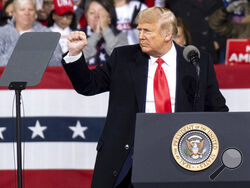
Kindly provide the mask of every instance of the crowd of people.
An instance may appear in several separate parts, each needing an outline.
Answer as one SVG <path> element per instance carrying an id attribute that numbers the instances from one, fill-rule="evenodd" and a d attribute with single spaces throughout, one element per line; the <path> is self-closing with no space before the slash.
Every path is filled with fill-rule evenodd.
<path id="1" fill-rule="evenodd" d="M 44 31 L 48 32 L 52 31 L 61 33 L 59 44 L 55 51 L 49 66 L 55 66 L 62 65 L 60 63 L 64 53 L 68 52 L 67 43 L 67 36 L 73 31 L 79 30 L 85 32 L 88 38 L 88 45 L 84 50 L 84 54 L 87 62 L 90 67 L 102 66 L 110 55 L 114 48 L 125 45 L 133 45 L 139 42 L 136 18 L 139 12 L 149 7 L 156 6 L 169 8 L 174 13 L 177 18 L 178 26 L 178 34 L 174 41 L 181 46 L 185 46 L 191 44 L 195 45 L 198 49 L 209 53 L 214 60 L 215 64 L 224 64 L 225 58 L 226 38 L 249 38 L 250 22 L 250 10 L 248 0 L 143 0 L 0 0 L 0 65 L 5 67 L 18 39 L 22 33 L 32 31 Z"/>

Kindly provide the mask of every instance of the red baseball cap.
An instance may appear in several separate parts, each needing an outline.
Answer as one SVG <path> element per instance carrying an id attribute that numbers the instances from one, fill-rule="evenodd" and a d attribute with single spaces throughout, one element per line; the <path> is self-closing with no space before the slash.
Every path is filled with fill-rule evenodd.
<path id="1" fill-rule="evenodd" d="M 53 0 L 54 6 L 54 10 L 56 14 L 61 15 L 65 14 L 66 13 L 74 13 L 74 1 L 72 0 Z"/>

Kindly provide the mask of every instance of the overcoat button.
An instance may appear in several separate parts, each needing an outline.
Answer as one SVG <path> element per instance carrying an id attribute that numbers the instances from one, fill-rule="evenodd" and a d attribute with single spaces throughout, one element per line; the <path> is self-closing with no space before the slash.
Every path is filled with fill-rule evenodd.
<path id="1" fill-rule="evenodd" d="M 113 176 L 115 176 L 115 178 L 118 174 L 116 170 L 113 171 Z"/>
<path id="2" fill-rule="evenodd" d="M 129 145 L 127 143 L 125 146 L 126 151 L 127 150 L 129 149 Z"/>

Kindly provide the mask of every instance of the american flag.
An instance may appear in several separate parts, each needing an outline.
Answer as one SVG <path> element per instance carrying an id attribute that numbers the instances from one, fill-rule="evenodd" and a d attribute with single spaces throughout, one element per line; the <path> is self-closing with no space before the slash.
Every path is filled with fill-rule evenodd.
<path id="1" fill-rule="evenodd" d="M 29 87 L 22 91 L 21 109 L 22 113 L 22 132 L 23 176 L 23 187 L 28 188 L 55 188 L 89 188 L 91 183 L 96 154 L 96 145 L 104 124 L 107 109 L 108 93 L 103 94 L 90 97 L 85 97 L 76 93 L 73 89 L 62 67 L 48 67 L 40 84 L 35 87 Z M 16 127 L 14 102 L 15 100 L 15 92 L 2 87 L 0 90 L 0 154 L 0 188 L 6 188 L 17 187 L 15 169 L 17 168 L 15 142 L 15 133 Z M 2 67 L 0 75 L 3 69 Z"/>
<path id="2" fill-rule="evenodd" d="M 24 188 L 89 188 L 91 183 L 96 154 L 96 147 L 98 138 L 102 131 L 107 111 L 108 101 L 108 93 L 87 97 L 77 94 L 73 89 L 62 67 L 48 67 L 40 84 L 35 87 L 29 87 L 22 91 L 22 127 L 23 180 Z M 14 103 L 15 99 L 14 92 L 2 87 L 0 90 L 0 188 L 16 188 L 16 172 L 15 125 L 15 107 Z M 250 111 L 250 105 L 250 65 L 231 66 L 219 65 L 215 67 L 221 90 L 227 101 L 230 111 Z M 4 69 L 1 67 L 0 75 Z"/>

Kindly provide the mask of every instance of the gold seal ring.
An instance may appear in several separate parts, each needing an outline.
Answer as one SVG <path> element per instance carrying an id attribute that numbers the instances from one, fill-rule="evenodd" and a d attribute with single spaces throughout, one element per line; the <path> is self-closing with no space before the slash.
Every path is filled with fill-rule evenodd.
<path id="1" fill-rule="evenodd" d="M 219 144 L 218 139 L 215 133 L 208 127 L 202 124 L 198 123 L 192 123 L 184 126 L 177 131 L 173 138 L 172 143 L 172 153 L 175 160 L 181 167 L 190 171 L 200 171 L 205 169 L 212 165 L 216 159 L 218 155 L 219 149 Z"/>

